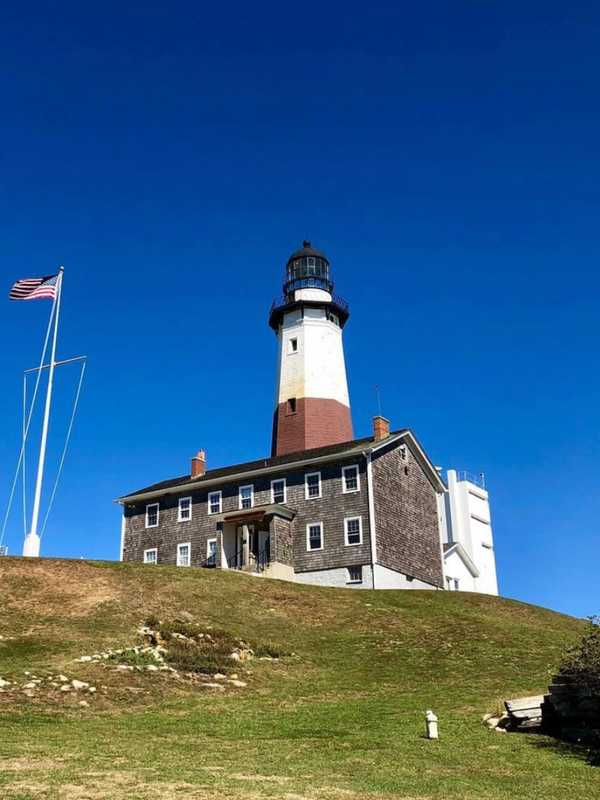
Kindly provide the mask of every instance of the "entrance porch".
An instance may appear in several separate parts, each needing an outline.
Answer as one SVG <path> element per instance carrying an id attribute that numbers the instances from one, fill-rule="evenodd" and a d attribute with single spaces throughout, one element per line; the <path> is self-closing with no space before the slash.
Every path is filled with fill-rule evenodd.
<path id="1" fill-rule="evenodd" d="M 291 539 L 291 522 L 295 513 L 283 505 L 270 504 L 265 506 L 225 513 L 221 514 L 218 520 L 221 524 L 220 561 L 221 568 L 240 570 L 252 574 L 293 579 Z"/>

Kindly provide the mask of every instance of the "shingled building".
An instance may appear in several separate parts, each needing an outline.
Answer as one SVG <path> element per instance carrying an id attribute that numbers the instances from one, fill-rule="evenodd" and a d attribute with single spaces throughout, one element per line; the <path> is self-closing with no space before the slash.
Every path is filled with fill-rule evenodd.
<path id="1" fill-rule="evenodd" d="M 192 460 L 190 474 L 148 486 L 118 498 L 123 507 L 121 558 L 128 561 L 243 570 L 254 574 L 323 585 L 375 588 L 476 588 L 477 559 L 467 552 L 465 541 L 455 542 L 451 536 L 459 526 L 450 524 L 446 486 L 410 429 L 390 431 L 388 421 L 380 415 L 374 418 L 372 436 L 354 440 L 346 375 L 342 337 L 349 314 L 347 303 L 335 295 L 330 263 L 325 255 L 307 243 L 287 260 L 282 299 L 274 303 L 268 320 L 278 339 L 277 387 L 271 458 L 209 470 L 202 450 Z M 447 557 L 460 578 L 446 573 Z M 495 587 L 495 566 L 492 552 L 493 579 L 487 580 L 486 587 Z"/>

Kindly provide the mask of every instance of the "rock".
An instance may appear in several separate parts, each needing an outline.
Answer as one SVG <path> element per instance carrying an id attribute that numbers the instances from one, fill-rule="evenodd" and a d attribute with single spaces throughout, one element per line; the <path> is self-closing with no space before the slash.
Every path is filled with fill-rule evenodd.
<path id="1" fill-rule="evenodd" d="M 234 679 L 230 679 L 229 681 L 228 679 L 228 683 L 234 686 L 239 688 L 243 688 L 247 686 L 247 683 L 243 681 Z"/>
<path id="2" fill-rule="evenodd" d="M 230 676 L 231 679 L 236 680 L 238 679 L 238 674 L 236 673 L 232 673 Z"/>
<path id="3" fill-rule="evenodd" d="M 64 692 L 68 692 L 71 691 L 72 686 L 71 688 L 70 684 L 64 684 L 60 686 L 60 691 Z"/>
<path id="4" fill-rule="evenodd" d="M 498 726 L 494 728 L 495 732 L 502 733 L 507 733 L 507 729 L 503 727 L 498 727 Z"/>
<path id="5" fill-rule="evenodd" d="M 221 680 L 226 679 L 227 675 L 221 673 L 217 673 L 213 675 L 213 678 L 216 680 Z"/>
<path id="6" fill-rule="evenodd" d="M 222 684 L 207 682 L 200 685 L 204 688 L 214 688 L 223 691 L 225 687 Z"/>
<path id="7" fill-rule="evenodd" d="M 185 610 L 179 611 L 174 621 L 188 623 L 193 623 L 194 619 L 193 615 L 189 612 Z"/>
<path id="8" fill-rule="evenodd" d="M 91 694 L 96 693 L 97 689 L 95 688 L 97 687 L 92 686 L 88 687 L 88 692 Z"/>
<path id="9" fill-rule="evenodd" d="M 82 700 L 77 704 L 82 707 L 89 707 L 89 703 L 87 701 L 83 700 Z"/>
<path id="10" fill-rule="evenodd" d="M 486 715 L 484 719 L 485 723 L 488 727 L 493 729 L 497 728 L 501 718 L 490 715 Z"/>
<path id="11" fill-rule="evenodd" d="M 158 671 L 158 666 L 151 664 L 147 665 L 146 665 L 145 669 L 148 671 Z"/>
<path id="12" fill-rule="evenodd" d="M 76 690 L 80 690 L 88 688 L 89 684 L 86 682 L 81 681 L 74 678 L 71 682 L 71 686 Z"/>
<path id="13" fill-rule="evenodd" d="M 30 698 L 35 696 L 35 694 L 33 690 L 29 689 L 25 689 L 24 692 L 25 695 Z"/>
<path id="14" fill-rule="evenodd" d="M 11 682 L 7 680 L 0 678 L 0 688 L 3 688 L 8 686 L 11 685 Z"/>
<path id="15" fill-rule="evenodd" d="M 65 676 L 61 674 L 57 676 L 57 680 L 64 683 L 67 682 L 68 682 L 69 679 Z"/>
<path id="16" fill-rule="evenodd" d="M 78 661 L 83 663 L 86 662 L 91 662 L 92 660 L 92 656 L 83 656 L 79 658 Z"/>
<path id="17" fill-rule="evenodd" d="M 22 687 L 25 689 L 33 689 L 37 688 L 37 683 L 33 681 L 31 681 L 29 682 Z"/>
<path id="18" fill-rule="evenodd" d="M 122 671 L 133 671 L 133 666 L 122 664 L 118 664 L 116 668 L 117 670 Z"/>
<path id="19" fill-rule="evenodd" d="M 230 659 L 234 660 L 235 661 L 241 661 L 241 657 L 239 652 L 235 651 L 230 654 Z"/>

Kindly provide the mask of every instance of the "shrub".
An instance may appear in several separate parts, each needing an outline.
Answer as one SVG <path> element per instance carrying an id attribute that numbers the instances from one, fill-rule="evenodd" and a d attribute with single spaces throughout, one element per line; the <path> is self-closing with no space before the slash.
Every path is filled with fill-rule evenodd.
<path id="1" fill-rule="evenodd" d="M 559 667 L 558 679 L 591 689 L 596 694 L 600 694 L 600 620 L 597 616 L 589 619 L 588 627 L 578 644 L 568 650 L 563 661 Z"/>
<path id="2" fill-rule="evenodd" d="M 156 615 L 152 614 L 147 617 L 145 621 L 145 625 L 149 628 L 153 630 L 157 630 L 160 625 L 160 621 Z"/>
<path id="3" fill-rule="evenodd" d="M 212 674 L 219 672 L 226 673 L 230 668 L 232 663 L 229 657 L 230 651 L 225 652 L 214 649 L 209 642 L 199 642 L 188 640 L 172 639 L 169 644 L 166 660 L 179 671 L 186 672 Z"/>

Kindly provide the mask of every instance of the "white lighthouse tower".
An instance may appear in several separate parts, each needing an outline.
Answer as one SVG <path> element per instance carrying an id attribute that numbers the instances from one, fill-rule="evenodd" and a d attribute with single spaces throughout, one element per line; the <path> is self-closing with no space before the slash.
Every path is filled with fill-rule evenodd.
<path id="1" fill-rule="evenodd" d="M 347 304 L 333 294 L 334 287 L 329 259 L 305 240 L 302 248 L 291 255 L 287 262 L 282 299 L 273 304 L 268 322 L 278 336 L 278 363 L 272 445 L 272 455 L 279 455 L 352 440 L 353 433 L 342 337 L 343 328 L 349 317 Z"/>

